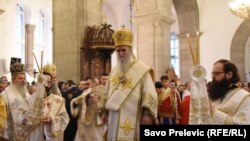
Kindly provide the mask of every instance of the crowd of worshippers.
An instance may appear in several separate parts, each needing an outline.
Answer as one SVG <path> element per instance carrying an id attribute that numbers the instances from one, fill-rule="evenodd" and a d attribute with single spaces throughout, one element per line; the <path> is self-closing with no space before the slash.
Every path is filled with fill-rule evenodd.
<path id="1" fill-rule="evenodd" d="M 73 80 L 69 80 L 65 82 L 61 81 L 57 81 L 56 72 L 52 72 L 50 68 L 55 68 L 55 64 L 48 64 L 47 68 L 48 68 L 47 74 L 51 75 L 51 82 L 57 85 L 54 91 L 55 94 L 65 99 L 65 106 L 67 113 L 69 117 L 69 121 L 64 131 L 64 140 L 67 141 L 73 140 L 77 138 L 81 140 L 82 133 L 77 133 L 77 129 L 80 128 L 84 129 L 84 127 L 79 126 L 79 110 L 72 110 L 72 107 L 76 107 L 79 103 L 79 99 L 86 99 L 86 104 L 90 104 L 91 99 L 92 95 L 86 96 L 92 92 L 88 89 L 100 87 L 101 91 L 92 90 L 98 93 L 102 93 L 104 87 L 109 77 L 109 74 L 103 74 L 98 78 L 94 78 L 88 77 L 76 84 Z M 177 79 L 172 79 L 167 75 L 162 75 L 159 81 L 154 82 L 156 91 L 158 95 L 158 114 L 157 119 L 154 124 L 171 124 L 169 125 L 178 124 L 182 124 L 186 125 L 189 124 L 189 116 L 190 94 L 190 82 L 187 82 L 184 84 Z M 0 80 L 0 89 L 2 93 L 10 84 L 6 76 L 2 76 Z M 27 89 L 30 95 L 36 94 L 37 89 L 37 85 L 34 80 L 30 85 L 26 82 Z M 250 92 L 250 82 L 244 82 L 239 81 L 236 85 Z M 101 130 L 100 135 L 105 134 L 106 124 L 105 126 L 101 126 Z M 97 94 L 97 98 L 100 99 L 100 94 Z M 210 82 L 208 82 L 206 87 L 209 87 Z M 91 120 L 86 118 L 85 120 Z M 86 134 L 89 131 L 85 131 Z M 84 112 L 90 112 L 89 110 L 87 111 Z M 72 101 L 74 101 L 72 106 Z"/>
<path id="2" fill-rule="evenodd" d="M 25 65 L 19 62 L 13 61 L 10 66 L 11 76 L 10 82 L 6 76 L 1 77 L 0 112 L 0 140 L 15 141 L 83 141 L 102 141 L 129 140 L 138 141 L 139 124 L 150 125 L 189 125 L 189 120 L 191 97 L 191 82 L 182 83 L 172 69 L 155 81 L 152 76 L 152 68 L 136 60 L 131 48 L 133 39 L 132 32 L 123 28 L 115 33 L 114 37 L 118 61 L 118 67 L 114 67 L 110 74 L 103 74 L 97 78 L 88 77 L 76 84 L 73 80 L 63 81 L 58 80 L 56 64 L 48 64 L 44 65 L 36 76 L 36 80 L 30 84 L 27 83 L 26 76 Z M 212 81 L 206 83 L 206 88 L 210 102 L 209 109 L 211 113 L 211 124 L 250 124 L 250 111 L 249 82 L 243 84 L 240 79 L 236 65 L 226 59 L 221 59 L 214 63 L 212 74 Z"/>
<path id="3" fill-rule="evenodd" d="M 189 123 L 188 117 L 189 117 L 190 93 L 190 82 L 187 82 L 184 84 L 176 79 L 170 79 L 168 75 L 162 75 L 159 81 L 155 81 L 155 89 L 158 95 L 158 118 L 155 122 L 156 125 L 161 124 L 168 124 L 172 125 L 177 124 L 181 124 L 188 125 Z M 65 106 L 67 113 L 69 117 L 69 122 L 67 126 L 64 131 L 64 141 L 73 141 L 76 137 L 79 139 L 81 135 L 77 137 L 78 121 L 79 115 L 77 115 L 77 112 L 73 114 L 71 105 L 72 106 L 71 102 L 74 98 L 76 102 L 77 97 L 82 97 L 86 91 L 90 88 L 102 87 L 104 88 L 107 80 L 108 80 L 109 75 L 105 73 L 98 78 L 88 77 L 76 84 L 73 80 L 67 80 L 66 82 L 62 81 L 57 81 L 57 75 L 51 75 L 51 80 L 53 84 L 53 76 L 54 80 L 57 84 L 58 91 L 56 91 L 57 94 L 65 99 Z M 10 84 L 6 76 L 2 76 L 0 80 L 0 92 L 3 92 Z M 27 88 L 30 95 L 36 94 L 37 86 L 35 80 L 30 85 L 27 81 Z M 237 86 L 242 88 L 250 92 L 250 82 L 244 82 L 238 81 Z M 104 125 L 102 133 L 105 133 L 105 127 Z M 55 67 L 54 64 L 47 64 L 53 66 L 51 67 Z M 208 82 L 206 87 L 208 87 L 210 82 Z M 48 72 L 52 74 L 56 72 Z M 75 106 L 76 104 L 72 105 Z"/>

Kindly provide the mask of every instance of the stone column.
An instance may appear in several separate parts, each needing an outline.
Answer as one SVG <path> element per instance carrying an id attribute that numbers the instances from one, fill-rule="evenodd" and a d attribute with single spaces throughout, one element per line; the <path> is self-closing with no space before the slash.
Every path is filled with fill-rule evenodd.
<path id="1" fill-rule="evenodd" d="M 26 59 L 25 57 L 26 63 L 25 61 L 26 66 L 26 70 L 29 75 L 33 76 L 34 65 L 32 64 L 34 64 L 33 61 L 34 60 L 33 57 L 34 40 L 34 35 L 35 25 L 27 24 L 25 26 L 26 33 L 25 31 L 26 38 L 25 51 L 25 55 Z"/>
<path id="2" fill-rule="evenodd" d="M 170 26 L 174 21 L 170 18 L 171 14 L 172 0 L 162 0 L 158 1 L 152 0 L 146 4 L 141 0 L 137 0 L 136 5 L 137 9 L 135 17 L 134 16 L 133 21 L 137 27 L 135 35 L 137 42 L 136 46 L 137 54 L 137 58 L 141 61 L 152 67 L 154 70 L 155 76 L 155 80 L 159 80 L 161 75 L 166 74 L 166 70 L 170 65 Z M 170 11 L 167 10 L 170 9 Z"/>
<path id="3" fill-rule="evenodd" d="M 102 1 L 98 0 L 71 0 L 66 2 L 56 1 L 52 1 L 53 17 L 53 61 L 57 67 L 57 74 L 61 80 L 72 80 L 79 83 L 81 76 L 80 71 L 82 66 L 80 66 L 80 59 L 81 47 L 83 47 L 84 39 L 85 28 L 88 26 L 98 25 L 101 23 L 102 11 L 101 12 Z M 67 64 L 67 66 L 64 65 Z"/>

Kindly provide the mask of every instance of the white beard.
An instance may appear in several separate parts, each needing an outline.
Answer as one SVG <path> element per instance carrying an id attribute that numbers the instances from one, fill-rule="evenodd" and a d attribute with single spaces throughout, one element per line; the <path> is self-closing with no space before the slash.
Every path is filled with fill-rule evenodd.
<path id="1" fill-rule="evenodd" d="M 27 85 L 26 84 L 22 85 L 17 84 L 13 84 L 13 87 L 20 93 L 23 98 L 26 98 L 26 94 L 28 93 Z"/>
<path id="2" fill-rule="evenodd" d="M 59 93 L 58 90 L 57 85 L 56 84 L 52 82 L 50 90 L 51 92 L 52 93 L 57 95 Z"/>
<path id="3" fill-rule="evenodd" d="M 134 55 L 132 54 L 134 53 L 130 53 L 127 57 L 128 58 L 120 59 L 119 59 L 117 55 L 118 64 L 117 62 L 118 69 L 121 69 L 118 71 L 122 73 L 123 74 L 124 74 L 128 71 L 131 66 L 136 60 Z"/>

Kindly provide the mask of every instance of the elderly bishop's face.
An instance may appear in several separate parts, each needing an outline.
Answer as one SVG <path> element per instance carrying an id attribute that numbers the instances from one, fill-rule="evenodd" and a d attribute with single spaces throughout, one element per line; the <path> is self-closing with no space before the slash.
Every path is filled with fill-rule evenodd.
<path id="1" fill-rule="evenodd" d="M 57 75 L 58 74 L 54 73 L 50 75 L 52 76 L 51 77 L 52 83 L 57 84 Z"/>
<path id="2" fill-rule="evenodd" d="M 125 46 L 119 46 L 116 48 L 117 56 L 118 54 L 118 59 L 122 62 L 124 62 L 128 57 L 130 53 L 129 51 L 129 47 Z"/>

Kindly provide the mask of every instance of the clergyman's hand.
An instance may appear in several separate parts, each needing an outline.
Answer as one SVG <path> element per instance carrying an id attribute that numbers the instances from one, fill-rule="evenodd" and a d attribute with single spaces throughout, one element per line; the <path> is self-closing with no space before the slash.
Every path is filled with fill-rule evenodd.
<path id="1" fill-rule="evenodd" d="M 103 124 L 107 124 L 108 120 L 108 115 L 106 113 L 102 114 L 102 118 L 101 116 L 102 122 Z"/>
<path id="2" fill-rule="evenodd" d="M 44 116 L 42 119 L 43 123 L 47 124 L 51 123 L 51 117 L 49 116 Z"/>
<path id="3" fill-rule="evenodd" d="M 154 121 L 153 117 L 151 115 L 147 114 L 143 114 L 141 120 L 141 124 L 144 125 L 153 125 Z"/>
<path id="4" fill-rule="evenodd" d="M 158 119 L 156 118 L 154 121 L 155 126 L 156 125 L 159 125 L 160 124 Z"/>

